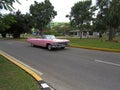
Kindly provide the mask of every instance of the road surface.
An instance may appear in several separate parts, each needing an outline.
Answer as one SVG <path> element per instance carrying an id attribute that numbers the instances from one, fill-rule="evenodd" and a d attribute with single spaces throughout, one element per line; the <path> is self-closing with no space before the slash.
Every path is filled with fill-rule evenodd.
<path id="1" fill-rule="evenodd" d="M 73 48 L 67 48 L 63 50 L 57 50 L 49 51 L 46 49 L 38 47 L 31 47 L 29 43 L 9 40 L 2 40 L 1 38 L 0 43 L 0 50 L 1 50 L 18 59 L 24 63 L 28 65 L 33 68 L 41 74 L 41 77 L 46 81 L 53 87 L 57 90 L 120 90 L 120 53 L 107 52 L 92 50 L 83 49 Z"/>

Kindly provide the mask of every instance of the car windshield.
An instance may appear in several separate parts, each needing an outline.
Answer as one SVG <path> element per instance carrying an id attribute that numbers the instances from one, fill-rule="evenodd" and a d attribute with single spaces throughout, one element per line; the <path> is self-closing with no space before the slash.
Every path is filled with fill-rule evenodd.
<path id="1" fill-rule="evenodd" d="M 41 38 L 46 39 L 56 39 L 54 35 L 43 35 L 43 37 Z"/>

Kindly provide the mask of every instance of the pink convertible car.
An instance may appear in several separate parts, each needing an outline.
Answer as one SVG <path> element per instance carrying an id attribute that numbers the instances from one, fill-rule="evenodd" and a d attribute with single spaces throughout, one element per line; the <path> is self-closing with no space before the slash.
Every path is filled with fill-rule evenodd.
<path id="1" fill-rule="evenodd" d="M 52 50 L 54 48 L 60 48 L 64 49 L 65 47 L 69 46 L 69 40 L 65 39 L 56 39 L 54 35 L 43 35 L 42 38 L 28 38 L 27 41 L 33 46 L 38 46 L 45 47 L 49 50 Z"/>

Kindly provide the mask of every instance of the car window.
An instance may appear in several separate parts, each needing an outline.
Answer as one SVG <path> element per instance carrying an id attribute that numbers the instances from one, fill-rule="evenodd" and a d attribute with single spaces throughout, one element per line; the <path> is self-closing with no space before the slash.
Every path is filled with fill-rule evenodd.
<path id="1" fill-rule="evenodd" d="M 45 39 L 55 39 L 55 36 L 53 35 L 43 35 L 42 38 Z"/>

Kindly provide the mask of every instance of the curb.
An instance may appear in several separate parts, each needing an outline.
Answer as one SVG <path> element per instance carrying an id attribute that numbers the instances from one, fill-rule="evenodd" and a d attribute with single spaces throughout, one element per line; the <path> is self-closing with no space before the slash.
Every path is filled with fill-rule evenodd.
<path id="1" fill-rule="evenodd" d="M 19 67 L 25 71 L 35 79 L 39 84 L 42 90 L 55 90 L 51 88 L 40 76 L 40 75 L 37 74 L 37 73 L 30 69 L 26 66 L 21 63 L 20 62 L 19 60 L 9 55 L 1 50 L 0 51 L 0 55 L 1 55 L 11 62 Z"/>
<path id="2" fill-rule="evenodd" d="M 120 53 L 120 50 L 113 49 L 103 48 L 90 47 L 80 46 L 75 46 L 71 45 L 70 47 L 76 48 L 80 48 L 93 50 L 97 50 L 110 52 L 115 52 Z"/>

